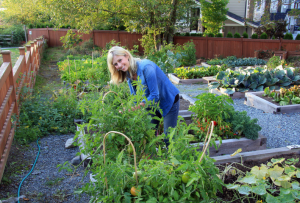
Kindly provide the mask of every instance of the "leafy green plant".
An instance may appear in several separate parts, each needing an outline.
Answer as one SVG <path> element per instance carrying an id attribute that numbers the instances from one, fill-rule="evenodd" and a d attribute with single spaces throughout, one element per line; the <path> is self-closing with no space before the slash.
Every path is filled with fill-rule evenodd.
<path id="1" fill-rule="evenodd" d="M 68 30 L 66 35 L 61 37 L 60 39 L 63 44 L 63 47 L 67 49 L 69 49 L 75 46 L 81 42 L 82 42 L 81 35 L 76 34 L 72 29 L 70 29 Z"/>
<path id="2" fill-rule="evenodd" d="M 183 68 L 185 67 L 177 68 L 174 71 L 174 72 L 177 76 L 178 77 L 182 79 L 188 79 L 201 78 L 207 76 L 213 76 L 217 74 L 218 72 L 226 69 L 226 67 L 227 66 L 223 65 L 220 67 L 216 66 L 206 67 L 201 67 Z"/>
<path id="3" fill-rule="evenodd" d="M 242 38 L 248 39 L 248 34 L 245 30 L 245 32 L 243 32 L 242 36 L 244 37 Z"/>
<path id="4" fill-rule="evenodd" d="M 296 38 L 294 39 L 296 40 L 300 40 L 300 34 L 297 34 Z"/>
<path id="5" fill-rule="evenodd" d="M 233 38 L 233 34 L 230 32 L 228 32 L 226 36 L 228 38 Z"/>
<path id="6" fill-rule="evenodd" d="M 195 45 L 192 40 L 191 41 L 184 43 L 182 46 L 178 45 L 174 48 L 176 49 L 175 53 L 179 53 L 181 55 L 181 59 L 180 56 L 177 60 L 182 64 L 180 65 L 186 66 L 190 66 L 196 64 L 196 50 Z"/>
<path id="7" fill-rule="evenodd" d="M 239 169 L 234 169 L 239 171 L 237 180 L 234 183 L 225 185 L 227 188 L 234 190 L 240 194 L 246 195 L 258 201 L 270 203 L 277 202 L 294 202 L 299 199 L 299 183 L 296 178 L 300 178 L 300 172 L 298 168 L 291 164 L 291 160 L 287 160 L 286 162 L 284 158 L 280 158 L 278 159 L 273 159 L 265 165 L 266 164 L 261 164 L 261 166 L 255 166 L 251 168 L 250 172 L 242 173 Z"/>
<path id="8" fill-rule="evenodd" d="M 268 70 L 258 67 L 254 69 L 237 70 L 235 71 L 228 69 L 225 71 L 220 71 L 216 76 L 217 82 L 213 82 L 208 85 L 210 89 L 218 88 L 225 93 L 232 94 L 237 91 L 238 92 L 242 92 L 251 90 L 256 91 L 263 91 L 264 87 L 269 87 L 273 90 L 278 86 L 285 87 L 298 82 L 300 78 L 295 74 L 295 69 L 291 68 Z"/>
<path id="9" fill-rule="evenodd" d="M 265 32 L 260 35 L 260 39 L 268 39 L 268 36 Z"/>
<path id="10" fill-rule="evenodd" d="M 239 58 L 239 59 L 234 56 L 230 56 L 226 58 L 221 60 L 219 59 L 212 59 L 208 61 L 207 60 L 207 64 L 212 65 L 220 65 L 224 64 L 229 67 L 247 66 L 264 65 L 267 63 L 264 60 L 255 58 Z"/>
<path id="11" fill-rule="evenodd" d="M 193 119 L 194 123 L 199 129 L 196 134 L 199 140 L 203 140 L 208 129 L 208 124 L 212 121 L 214 121 L 215 128 L 214 129 L 215 138 L 220 139 L 238 138 L 242 136 L 254 140 L 258 138 L 258 132 L 262 129 L 257 123 L 258 119 L 251 119 L 248 115 L 247 117 L 247 112 L 243 112 L 235 111 L 232 105 L 233 101 L 230 97 L 225 95 L 217 96 L 215 94 L 207 93 L 196 96 L 197 100 L 194 105 L 189 107 L 189 110 L 195 113 Z"/>
<path id="12" fill-rule="evenodd" d="M 252 34 L 251 38 L 254 39 L 258 39 L 258 35 L 255 33 L 253 34 Z"/>
<path id="13" fill-rule="evenodd" d="M 263 96 L 273 98 L 273 101 L 277 102 L 281 106 L 283 106 L 293 104 L 300 104 L 300 86 L 294 85 L 294 86 L 288 89 L 281 88 L 279 91 L 275 91 L 275 90 L 270 91 L 270 89 L 269 87 L 265 88 Z M 300 77 L 300 76 L 296 76 L 299 77 Z"/>
<path id="14" fill-rule="evenodd" d="M 241 38 L 241 36 L 237 31 L 234 35 L 234 38 Z"/>
<path id="15" fill-rule="evenodd" d="M 285 34 L 283 39 L 286 39 L 293 40 L 293 35 L 291 33 L 287 33 Z"/>
<path id="16" fill-rule="evenodd" d="M 19 143 L 27 143 L 33 141 L 40 137 L 47 135 L 51 133 L 63 134 L 71 132 L 74 133 L 75 130 L 74 121 L 75 118 L 84 118 L 80 112 L 77 107 L 77 102 L 76 92 L 72 89 L 62 89 L 58 92 L 54 94 L 51 100 L 43 98 L 40 93 L 36 93 L 33 95 L 29 94 L 30 89 L 26 88 L 23 88 L 22 95 L 26 95 L 21 98 L 22 102 L 20 113 L 20 117 L 19 124 L 16 129 L 15 138 Z"/>
<path id="17" fill-rule="evenodd" d="M 268 69 L 273 69 L 280 65 L 281 65 L 281 60 L 279 56 L 272 56 L 268 61 L 266 65 L 267 65 Z"/>
<path id="18" fill-rule="evenodd" d="M 75 89 L 78 87 L 83 87 L 88 86 L 89 89 L 92 86 L 98 86 L 99 88 L 102 87 L 107 84 L 110 80 L 110 75 L 108 71 L 107 64 L 107 50 L 105 53 L 104 51 L 102 57 L 99 57 L 94 60 L 92 60 L 89 58 L 85 60 L 74 60 L 70 59 L 62 61 L 57 63 L 58 67 L 61 72 L 61 79 L 67 82 L 72 84 Z"/>

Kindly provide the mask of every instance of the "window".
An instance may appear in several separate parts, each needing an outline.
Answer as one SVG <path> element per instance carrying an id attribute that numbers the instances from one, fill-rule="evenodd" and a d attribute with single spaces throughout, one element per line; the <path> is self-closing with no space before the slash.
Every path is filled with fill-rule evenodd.
<path id="1" fill-rule="evenodd" d="M 256 2 L 257 10 L 258 11 L 259 11 L 261 7 L 261 1 L 259 0 Z"/>

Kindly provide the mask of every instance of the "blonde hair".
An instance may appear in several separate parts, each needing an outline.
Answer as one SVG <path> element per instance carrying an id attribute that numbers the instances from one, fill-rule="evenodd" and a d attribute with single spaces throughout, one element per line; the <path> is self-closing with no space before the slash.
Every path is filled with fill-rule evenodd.
<path id="1" fill-rule="evenodd" d="M 129 59 L 129 66 L 128 71 L 131 79 L 133 76 L 137 71 L 137 66 L 136 61 L 140 60 L 139 58 L 135 58 L 131 55 L 129 51 L 123 48 L 118 46 L 113 46 L 109 51 L 107 57 L 107 62 L 109 70 L 111 74 L 111 79 L 114 84 L 118 84 L 125 81 L 126 77 L 127 77 L 127 73 L 122 71 L 117 71 L 117 70 L 113 64 L 113 57 L 116 56 L 124 56 L 128 55 Z"/>

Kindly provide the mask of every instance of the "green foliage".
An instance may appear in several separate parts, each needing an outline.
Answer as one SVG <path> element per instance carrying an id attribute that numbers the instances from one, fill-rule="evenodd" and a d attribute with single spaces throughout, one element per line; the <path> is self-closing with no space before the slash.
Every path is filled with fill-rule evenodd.
<path id="1" fill-rule="evenodd" d="M 203 33 L 190 33 L 190 36 L 202 37 L 203 35 Z"/>
<path id="2" fill-rule="evenodd" d="M 260 39 L 268 39 L 268 36 L 265 32 L 260 35 Z"/>
<path id="3" fill-rule="evenodd" d="M 246 31 L 244 32 L 243 32 L 242 36 L 244 37 L 242 38 L 248 39 L 248 35 Z"/>
<path id="4" fill-rule="evenodd" d="M 76 34 L 71 28 L 70 30 L 68 30 L 66 35 L 61 37 L 60 38 L 61 42 L 63 42 L 63 47 L 67 49 L 69 49 L 75 46 L 81 42 L 82 42 L 81 35 Z"/>
<path id="5" fill-rule="evenodd" d="M 179 57 L 179 60 L 183 66 L 187 66 L 196 64 L 196 50 L 195 45 L 192 40 L 191 41 L 184 43 L 182 46 L 178 45 L 176 47 L 176 52 L 180 53 L 182 56 L 181 60 Z"/>
<path id="6" fill-rule="evenodd" d="M 21 40 L 22 41 L 25 41 L 25 35 L 24 30 L 22 26 L 23 25 L 17 24 L 19 25 L 13 25 L 6 28 L 0 31 L 0 34 L 3 35 L 12 35 L 13 32 L 13 44 L 7 45 L 9 44 L 3 44 L 6 46 L 15 46 L 20 45 Z"/>
<path id="7" fill-rule="evenodd" d="M 286 39 L 293 40 L 293 35 L 291 33 L 287 33 L 285 34 L 283 39 Z"/>
<path id="8" fill-rule="evenodd" d="M 277 69 L 273 69 L 269 70 L 258 67 L 254 69 L 237 70 L 235 71 L 228 69 L 225 71 L 221 71 L 216 75 L 217 82 L 213 82 L 208 85 L 210 89 L 218 88 L 225 93 L 232 94 L 237 91 L 238 92 L 243 92 L 251 90 L 256 91 L 262 91 L 266 87 L 270 87 L 273 91 L 277 86 L 286 87 L 292 84 L 296 83 L 300 80 L 300 76 L 296 75 L 294 68 Z"/>
<path id="9" fill-rule="evenodd" d="M 241 36 L 237 31 L 234 35 L 234 38 L 241 38 Z"/>
<path id="10" fill-rule="evenodd" d="M 258 119 L 251 119 L 250 116 L 248 116 L 246 111 L 238 112 L 240 111 L 232 111 L 229 113 L 229 117 L 226 119 L 224 119 L 225 121 L 231 124 L 232 131 L 236 133 L 236 134 L 240 136 L 244 135 L 245 137 L 249 139 L 256 140 L 258 137 L 258 133 L 262 128 L 257 124 L 256 124 L 258 121 Z"/>
<path id="11" fill-rule="evenodd" d="M 212 59 L 208 61 L 207 60 L 207 64 L 212 65 L 222 65 L 224 64 L 229 67 L 247 66 L 264 65 L 267 63 L 264 60 L 255 58 L 239 58 L 239 59 L 234 56 L 230 56 L 224 59 Z"/>
<path id="12" fill-rule="evenodd" d="M 72 60 L 68 59 L 57 63 L 58 67 L 61 72 L 61 79 L 69 83 L 73 84 L 74 89 L 75 88 L 82 87 L 84 86 L 87 88 L 91 88 L 97 86 L 98 88 L 102 87 L 107 84 L 110 80 L 110 75 L 108 71 L 107 64 L 107 52 L 108 51 L 104 52 L 102 56 L 97 58 L 93 60 L 89 58 L 85 60 Z M 88 87 L 85 85 L 88 84 Z"/>
<path id="13" fill-rule="evenodd" d="M 214 37 L 214 34 L 212 33 L 207 33 L 207 37 Z"/>
<path id="14" fill-rule="evenodd" d="M 297 34 L 296 38 L 294 39 L 296 40 L 300 40 L 300 34 Z"/>
<path id="15" fill-rule="evenodd" d="M 273 56 L 268 60 L 267 65 L 268 69 L 273 69 L 282 64 L 282 62 L 279 56 Z"/>
<path id="16" fill-rule="evenodd" d="M 221 33 L 217 33 L 216 37 L 223 37 L 223 34 Z"/>
<path id="17" fill-rule="evenodd" d="M 218 139 L 222 138 L 223 139 L 235 138 L 243 136 L 250 139 L 254 140 L 258 138 L 258 133 L 261 129 L 261 127 L 255 123 L 259 120 L 255 119 L 251 119 L 248 115 L 247 117 L 247 112 L 243 112 L 235 111 L 232 105 L 233 101 L 230 97 L 225 95 L 217 96 L 215 94 L 207 93 L 196 96 L 197 100 L 193 106 L 190 106 L 189 110 L 196 113 L 193 120 L 196 125 L 200 129 L 197 134 L 199 139 L 202 140 L 207 132 L 208 125 L 211 121 L 215 121 L 215 125 L 214 132 Z"/>
<path id="18" fill-rule="evenodd" d="M 174 72 L 177 76 L 178 77 L 182 79 L 190 79 L 201 78 L 207 76 L 212 76 L 216 75 L 219 71 L 223 71 L 227 68 L 226 67 L 224 64 L 222 67 L 215 66 L 205 67 L 201 67 L 183 68 L 185 67 L 177 68 L 174 71 Z"/>
<path id="19" fill-rule="evenodd" d="M 228 38 L 233 38 L 233 36 L 231 32 L 228 32 L 226 36 Z"/>
<path id="20" fill-rule="evenodd" d="M 191 41 L 181 45 L 178 44 L 176 45 L 171 44 L 171 43 L 161 47 L 159 51 L 154 51 L 147 56 L 148 59 L 154 62 L 166 73 L 172 73 L 174 72 L 174 68 L 178 67 L 182 65 L 186 66 L 190 65 L 194 65 L 196 62 L 196 52 L 194 43 Z"/>
<path id="21" fill-rule="evenodd" d="M 253 34 L 252 34 L 251 38 L 254 39 L 258 39 L 258 35 L 255 33 Z"/>
<path id="22" fill-rule="evenodd" d="M 184 36 L 190 36 L 192 35 L 188 32 L 186 32 Z"/>
<path id="23" fill-rule="evenodd" d="M 200 0 L 202 17 L 201 20 L 203 26 L 207 28 L 205 31 L 206 34 L 210 33 L 217 34 L 222 26 L 222 23 L 227 19 L 226 16 L 228 9 L 226 7 L 229 1 L 227 0 L 213 0 L 209 2 L 204 0 Z"/>
<path id="24" fill-rule="evenodd" d="M 288 89 L 281 88 L 280 91 L 278 91 L 272 90 L 271 92 L 269 87 L 265 88 L 263 97 L 264 96 L 265 96 L 273 98 L 275 102 L 279 103 L 280 106 L 283 106 L 293 104 L 300 104 L 300 86 L 294 85 L 294 86 Z M 293 79 L 296 81 L 300 79 L 300 76 L 296 75 Z"/>
<path id="25" fill-rule="evenodd" d="M 293 202 L 298 201 L 299 187 L 299 183 L 297 180 L 300 176 L 300 170 L 291 164 L 295 162 L 295 158 L 286 160 L 283 158 L 278 159 L 271 159 L 271 162 L 267 162 L 266 164 L 261 164 L 261 166 L 255 166 L 251 168 L 250 172 L 243 173 L 239 170 L 232 167 L 232 165 L 227 166 L 225 170 L 230 168 L 238 171 L 239 178 L 235 182 L 226 185 L 227 189 L 235 190 L 239 194 L 245 195 L 253 197 L 254 201 L 259 202 Z M 225 173 L 221 174 L 225 176 Z"/>
<path id="26" fill-rule="evenodd" d="M 27 95 L 21 98 L 22 102 L 20 113 L 19 125 L 16 130 L 15 138 L 19 143 L 23 144 L 34 141 L 38 138 L 52 133 L 60 134 L 73 133 L 75 132 L 74 119 L 77 118 L 84 118 L 80 112 L 77 108 L 77 104 L 76 91 L 69 89 L 62 89 L 58 92 L 53 94 L 53 96 L 51 100 L 43 98 L 38 92 L 33 95 L 29 94 L 30 89 L 24 88 L 22 95 Z"/>

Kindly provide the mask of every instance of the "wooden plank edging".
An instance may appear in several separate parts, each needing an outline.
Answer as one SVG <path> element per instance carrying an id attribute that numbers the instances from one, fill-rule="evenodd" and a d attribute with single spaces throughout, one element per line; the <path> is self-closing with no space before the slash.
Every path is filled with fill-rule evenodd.
<path id="1" fill-rule="evenodd" d="M 168 76 L 171 81 L 176 84 L 188 84 L 203 83 L 207 83 L 207 80 L 203 79 L 204 78 L 190 79 L 181 79 L 176 76 L 172 73 L 169 73 Z"/>
<path id="2" fill-rule="evenodd" d="M 232 157 L 231 156 L 231 155 L 218 156 L 210 157 L 216 160 L 215 164 L 220 164 L 236 162 L 247 161 L 259 161 L 257 160 L 263 161 L 271 158 L 275 156 L 280 155 L 287 154 L 296 153 L 300 154 L 300 149 L 289 149 L 286 147 L 282 147 L 280 148 L 276 148 L 261 150 L 254 151 L 248 152 L 242 152 Z"/>

